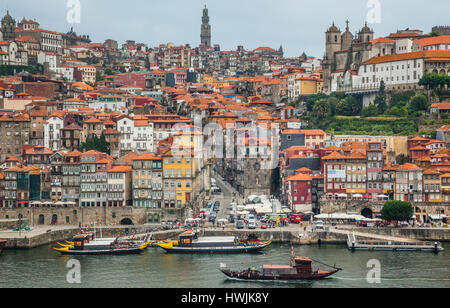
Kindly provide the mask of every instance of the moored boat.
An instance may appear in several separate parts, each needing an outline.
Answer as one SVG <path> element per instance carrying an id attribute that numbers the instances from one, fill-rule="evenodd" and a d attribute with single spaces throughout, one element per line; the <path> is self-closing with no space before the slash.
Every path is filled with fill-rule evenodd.
<path id="1" fill-rule="evenodd" d="M 272 241 L 243 241 L 233 237 L 199 237 L 197 232 L 192 231 L 188 231 L 181 234 L 178 241 L 166 241 L 154 244 L 163 249 L 168 253 L 185 253 L 189 254 L 200 253 L 206 253 L 210 254 L 215 253 L 231 254 L 244 253 L 255 253 L 260 251 L 270 245 Z"/>
<path id="2" fill-rule="evenodd" d="M 323 271 L 319 269 L 315 270 L 312 267 L 313 259 L 297 256 L 291 260 L 291 265 L 263 265 L 262 271 L 258 271 L 253 268 L 250 268 L 242 271 L 238 270 L 231 270 L 226 268 L 222 268 L 219 270 L 229 278 L 235 280 L 258 281 L 294 281 L 317 280 L 323 279 L 329 277 L 343 269 L 323 264 L 333 269 L 329 271 Z"/>
<path id="3" fill-rule="evenodd" d="M 66 242 L 67 244 L 56 243 L 62 247 L 54 248 L 54 250 L 66 255 L 103 255 L 138 254 L 144 251 L 147 247 L 149 243 L 148 242 L 142 243 L 126 240 L 121 240 L 118 238 L 105 238 L 95 239 L 94 233 L 84 234 L 76 235 L 71 242 Z"/>
<path id="4" fill-rule="evenodd" d="M 7 242 L 8 241 L 4 239 L 0 239 L 0 253 L 1 253 Z"/>

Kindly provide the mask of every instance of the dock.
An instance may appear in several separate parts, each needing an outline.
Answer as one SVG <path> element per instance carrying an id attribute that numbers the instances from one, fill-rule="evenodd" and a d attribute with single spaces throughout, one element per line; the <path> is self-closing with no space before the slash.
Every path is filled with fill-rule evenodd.
<path id="1" fill-rule="evenodd" d="M 347 245 L 349 250 L 354 251 L 410 251 L 433 252 L 437 253 L 444 250 L 440 242 L 413 241 L 406 239 L 403 240 L 393 239 L 391 237 L 387 237 L 383 240 L 379 240 L 380 235 L 376 235 L 377 239 L 366 239 L 372 236 L 369 234 L 364 234 L 365 239 L 359 239 L 357 235 L 353 232 L 348 232 Z"/>

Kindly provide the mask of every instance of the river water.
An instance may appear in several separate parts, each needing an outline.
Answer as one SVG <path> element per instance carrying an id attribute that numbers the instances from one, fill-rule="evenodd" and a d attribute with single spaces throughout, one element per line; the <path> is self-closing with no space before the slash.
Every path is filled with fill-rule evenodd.
<path id="1" fill-rule="evenodd" d="M 28 250 L 4 250 L 0 257 L 0 288 L 41 287 L 80 287 L 84 288 L 107 287 L 193 288 L 317 288 L 368 287 L 372 288 L 413 287 L 450 287 L 450 244 L 444 244 L 445 251 L 439 254 L 420 252 L 349 252 L 345 245 L 294 246 L 296 255 L 307 256 L 325 263 L 343 268 L 344 269 L 333 277 L 321 281 L 298 283 L 266 282 L 265 283 L 228 281 L 218 269 L 221 262 L 232 268 L 241 268 L 258 267 L 263 264 L 289 264 L 291 246 L 275 244 L 260 254 L 250 255 L 171 255 L 158 248 L 150 248 L 141 255 L 119 256 L 91 256 L 73 257 L 63 256 L 52 250 L 50 245 Z M 381 264 L 381 284 L 369 284 L 366 279 L 369 269 L 367 264 L 370 259 L 378 259 Z M 72 257 L 80 262 L 81 284 L 71 284 L 67 282 L 67 275 L 70 269 L 66 266 Z M 327 267 L 319 266 L 322 270 Z"/>

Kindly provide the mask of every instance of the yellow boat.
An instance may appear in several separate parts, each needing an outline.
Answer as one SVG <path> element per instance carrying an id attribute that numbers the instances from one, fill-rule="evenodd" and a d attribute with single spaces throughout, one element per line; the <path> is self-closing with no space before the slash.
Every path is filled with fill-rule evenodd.
<path id="1" fill-rule="evenodd" d="M 180 239 L 177 241 L 164 241 L 155 243 L 155 245 L 163 249 L 169 253 L 231 253 L 249 253 L 258 252 L 271 244 L 273 240 L 265 241 L 261 241 L 243 242 L 237 241 L 235 237 L 200 237 L 199 239 L 197 232 L 188 231 L 180 235 Z"/>
<path id="2" fill-rule="evenodd" d="M 74 246 L 70 244 L 71 245 L 62 244 L 58 242 L 56 242 L 57 244 L 64 248 L 70 248 Z"/>

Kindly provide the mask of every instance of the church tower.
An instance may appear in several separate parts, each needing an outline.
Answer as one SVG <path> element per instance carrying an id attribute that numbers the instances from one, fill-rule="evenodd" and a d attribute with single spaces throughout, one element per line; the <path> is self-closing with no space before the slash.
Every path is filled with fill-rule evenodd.
<path id="1" fill-rule="evenodd" d="M 358 34 L 358 41 L 361 43 L 369 43 L 373 40 L 374 36 L 374 34 L 373 30 L 368 27 L 367 23 L 366 21 L 365 25 Z"/>
<path id="2" fill-rule="evenodd" d="M 6 41 L 12 40 L 15 38 L 14 31 L 16 27 L 16 22 L 10 15 L 8 10 L 7 13 L 4 17 L 1 22 L 1 31 L 3 35 L 3 40 Z"/>
<path id="3" fill-rule="evenodd" d="M 351 47 L 354 37 L 352 33 L 350 32 L 349 27 L 349 22 L 347 19 L 346 24 L 346 30 L 342 35 L 342 50 L 349 50 Z"/>
<path id="4" fill-rule="evenodd" d="M 335 55 L 336 52 L 341 51 L 342 47 L 342 42 L 341 31 L 337 28 L 333 22 L 332 26 L 325 32 L 326 38 L 326 49 L 325 56 L 323 62 L 324 83 L 323 90 L 326 93 L 331 93 L 331 72 L 335 70 L 336 66 L 336 62 Z"/>
<path id="5" fill-rule="evenodd" d="M 206 4 L 203 10 L 203 12 L 201 30 L 201 44 L 205 47 L 211 47 L 211 26 L 209 23 L 209 19 L 208 10 L 206 6 Z"/>

